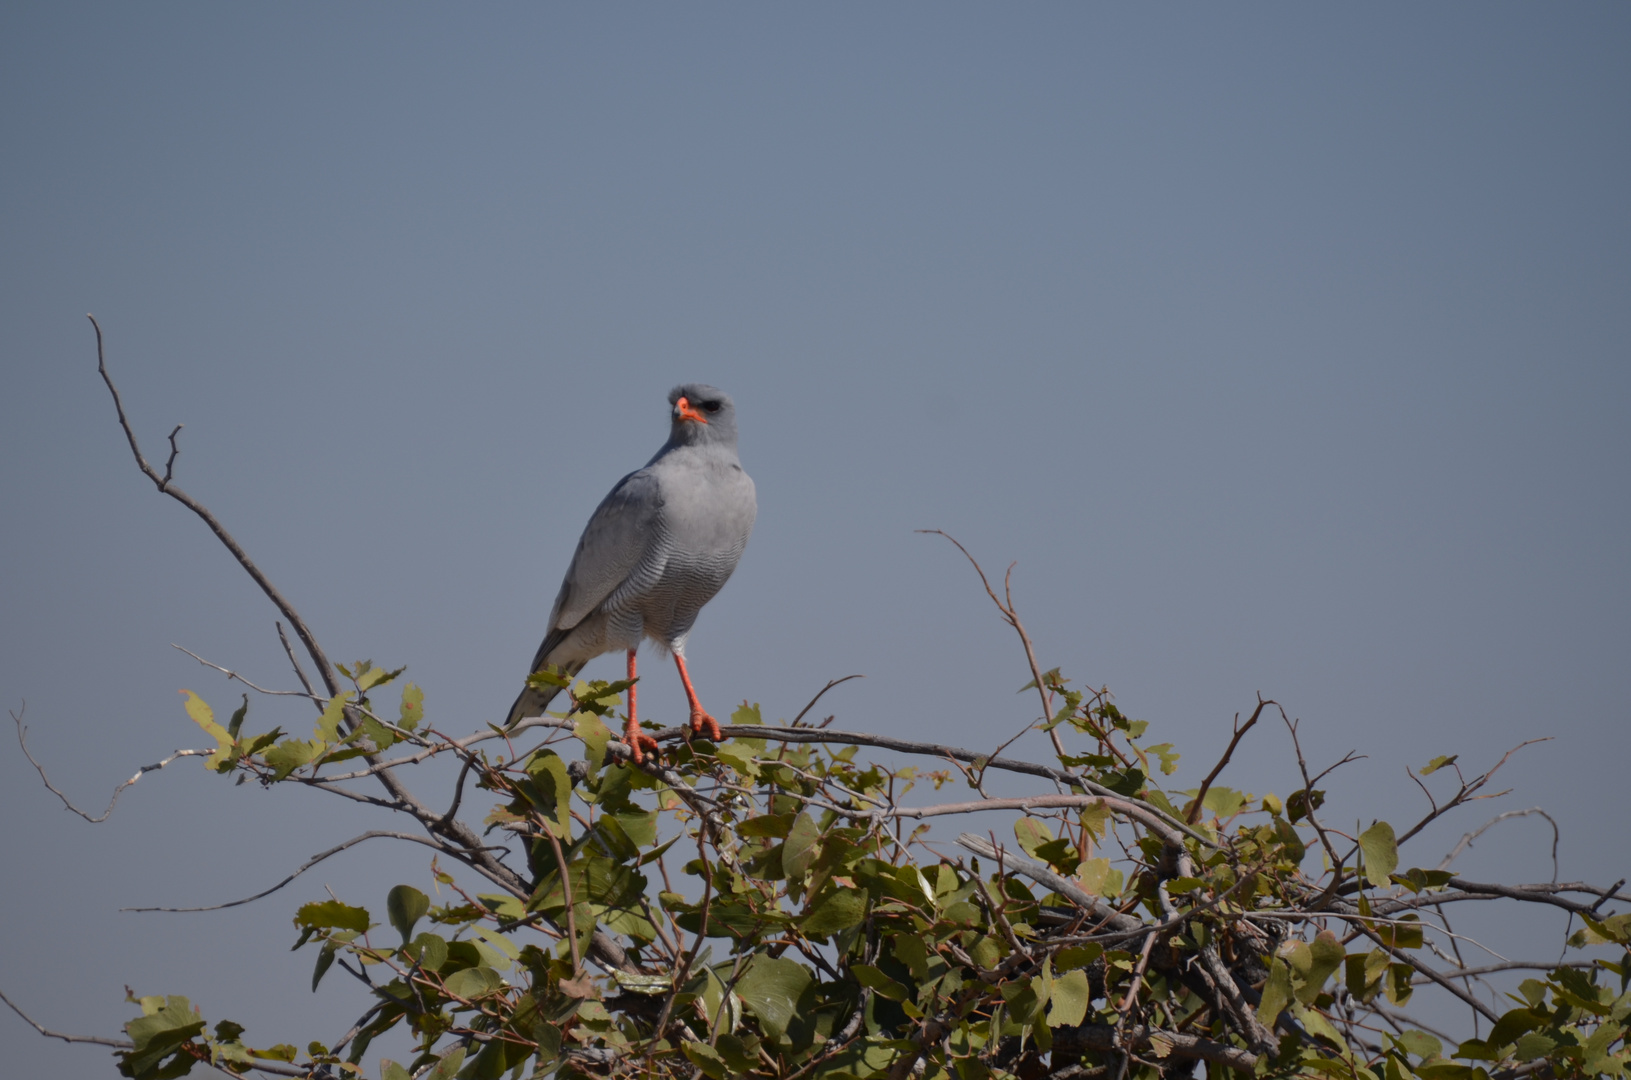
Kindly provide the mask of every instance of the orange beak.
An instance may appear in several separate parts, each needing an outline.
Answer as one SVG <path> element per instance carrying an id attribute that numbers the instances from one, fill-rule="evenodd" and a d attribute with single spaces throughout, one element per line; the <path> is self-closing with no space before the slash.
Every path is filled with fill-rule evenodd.
<path id="1" fill-rule="evenodd" d="M 701 413 L 691 406 L 687 398 L 682 396 L 676 401 L 676 413 L 679 419 L 694 421 L 705 425 L 709 422 Z"/>

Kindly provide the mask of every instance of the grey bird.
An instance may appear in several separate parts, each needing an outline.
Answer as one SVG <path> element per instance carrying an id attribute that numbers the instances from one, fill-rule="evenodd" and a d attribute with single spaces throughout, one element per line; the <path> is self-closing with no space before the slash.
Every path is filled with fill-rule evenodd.
<path id="1" fill-rule="evenodd" d="M 686 666 L 684 647 L 699 611 L 727 583 L 744 550 L 757 514 L 755 488 L 738 459 L 736 415 L 731 397 L 714 387 L 693 383 L 676 387 L 670 392 L 671 426 L 668 440 L 645 467 L 622 478 L 595 510 L 582 534 L 552 610 L 546 635 L 530 668 L 534 674 L 552 666 L 564 675 L 575 675 L 592 658 L 619 650 L 626 651 L 628 680 L 637 678 L 636 651 L 646 637 L 673 654 L 689 703 L 691 729 L 716 741 L 722 736 L 717 722 L 699 703 Z M 541 715 L 560 688 L 529 685 L 512 705 L 506 726 Z M 640 731 L 636 711 L 636 688 L 630 685 L 625 739 L 637 764 L 646 750 L 658 753 L 656 741 Z"/>

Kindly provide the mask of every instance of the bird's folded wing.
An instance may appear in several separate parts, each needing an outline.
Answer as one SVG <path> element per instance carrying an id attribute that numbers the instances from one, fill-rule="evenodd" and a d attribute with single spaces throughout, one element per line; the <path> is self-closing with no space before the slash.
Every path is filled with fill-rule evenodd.
<path id="1" fill-rule="evenodd" d="M 550 621 L 551 633 L 570 630 L 602 604 L 648 561 L 654 545 L 660 541 L 660 518 L 663 502 L 660 484 L 649 468 L 626 475 L 599 505 L 586 526 L 564 580 Z"/>

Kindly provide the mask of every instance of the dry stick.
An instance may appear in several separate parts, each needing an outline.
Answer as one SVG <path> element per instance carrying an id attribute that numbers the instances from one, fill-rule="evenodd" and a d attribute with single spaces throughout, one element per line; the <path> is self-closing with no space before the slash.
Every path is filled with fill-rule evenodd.
<path id="1" fill-rule="evenodd" d="M 1528 809 L 1508 811 L 1497 815 L 1475 830 L 1465 834 L 1452 851 L 1448 853 L 1435 869 L 1443 871 L 1480 836 L 1498 823 L 1513 818 L 1535 815 L 1543 817 L 1551 826 L 1554 835 L 1551 850 L 1551 855 L 1554 866 L 1553 882 L 1556 882 L 1558 874 L 1558 849 L 1560 841 L 1560 831 L 1557 822 L 1540 807 L 1533 807 Z"/>
<path id="2" fill-rule="evenodd" d="M 315 700 L 317 696 L 311 684 L 293 651 L 281 620 L 275 620 L 274 624 L 277 630 L 280 641 L 293 668 L 306 693 Z"/>
<path id="3" fill-rule="evenodd" d="M 657 1041 L 662 1039 L 677 994 L 689 978 L 689 973 L 706 939 L 712 894 L 712 873 L 704 874 L 704 887 L 700 910 L 701 920 L 692 948 L 688 951 L 681 966 L 678 970 L 652 1033 L 652 1041 L 646 1056 L 648 1070 Z M 697 838 L 699 853 L 706 864 L 704 840 L 700 833 Z M 728 1001 L 722 1000 L 722 1008 L 728 1007 Z"/>
<path id="4" fill-rule="evenodd" d="M 574 981 L 580 979 L 583 975 L 575 922 L 574 903 L 568 867 L 558 839 L 546 822 L 542 829 L 551 846 L 561 874 L 563 894 L 566 911 L 567 928 L 573 962 Z"/>
<path id="5" fill-rule="evenodd" d="M 207 660 L 190 650 L 172 642 L 172 647 L 187 654 L 204 666 L 211 668 L 222 673 L 228 677 L 229 681 L 236 680 L 258 693 L 268 696 L 290 696 L 316 699 L 314 695 L 301 691 L 289 691 L 271 690 L 258 686 L 238 673 Z"/>
<path id="6" fill-rule="evenodd" d="M 1219 761 L 1206 777 L 1198 790 L 1191 808 L 1186 816 L 1187 822 L 1192 825 L 1197 823 L 1203 809 L 1204 800 L 1212 784 L 1230 762 L 1233 753 L 1244 736 L 1257 722 L 1264 708 L 1269 704 L 1278 704 L 1259 697 L 1259 703 L 1246 724 L 1242 726 L 1236 726 L 1231 740 Z M 1238 725 L 1238 713 L 1235 720 Z"/>
<path id="7" fill-rule="evenodd" d="M 861 674 L 852 674 L 841 678 L 830 680 L 795 717 L 788 727 L 797 727 L 799 722 L 817 703 L 829 690 L 848 681 L 866 677 Z"/>
<path id="8" fill-rule="evenodd" d="M 986 839 L 970 833 L 962 833 L 955 839 L 958 845 L 982 857 L 998 860 L 1001 868 L 1023 874 L 1044 885 L 1086 910 L 1095 918 L 1119 931 L 1134 933 L 1142 931 L 1146 928 L 1140 919 L 1116 911 L 1069 880 L 1046 867 L 1015 855 Z"/>
<path id="9" fill-rule="evenodd" d="M 70 1043 L 80 1043 L 106 1046 L 121 1050 L 134 1050 L 134 1043 L 128 1040 L 109 1039 L 104 1037 L 71 1035 L 47 1029 L 27 1014 L 1 991 L 0 999 L 18 1016 L 43 1036 L 54 1038 Z M 296 1077 L 308 1077 L 308 1070 L 266 1064 L 257 1062 L 253 1067 L 258 1070 L 277 1075 Z M 231 1077 L 238 1074 L 225 1073 Z"/>
<path id="10" fill-rule="evenodd" d="M 26 727 L 22 721 L 22 713 L 10 712 L 17 729 L 19 742 L 25 756 L 36 770 L 45 786 L 62 801 L 66 808 L 93 824 L 105 822 L 114 810 L 117 800 L 125 790 L 136 783 L 146 773 L 161 770 L 171 763 L 184 757 L 213 755 L 214 750 L 178 750 L 168 757 L 156 763 L 141 767 L 137 773 L 116 787 L 105 811 L 99 816 L 93 816 L 74 805 L 68 797 L 51 783 L 43 767 L 31 754 L 26 744 Z M 22 709 L 26 713 L 26 701 Z"/>
<path id="11" fill-rule="evenodd" d="M 993 798 L 921 807 L 894 807 L 873 811 L 839 811 L 855 817 L 909 818 L 916 819 L 997 810 L 1023 810 L 1057 808 L 1088 808 L 1099 806 L 1116 811 L 1139 822 L 1171 846 L 1180 846 L 1183 837 L 1136 804 L 1124 799 L 1097 795 L 1069 795 L 1061 794 L 1011 798 Z"/>
<path id="12" fill-rule="evenodd" d="M 361 834 L 312 857 L 275 885 L 253 895 L 221 904 L 199 907 L 174 908 L 170 907 L 143 907 L 121 908 L 120 911 L 144 913 L 153 912 L 188 913 L 220 910 L 247 904 L 276 892 L 319 863 L 364 841 L 375 838 L 389 838 L 424 844 L 451 855 L 456 853 L 432 839 L 412 834 L 392 831 L 373 830 Z"/>
<path id="13" fill-rule="evenodd" d="M 97 336 L 98 370 L 113 399 L 119 421 L 138 466 L 162 494 L 168 495 L 190 510 L 206 524 L 293 627 L 313 662 L 330 698 L 343 692 L 334 675 L 334 668 L 305 621 L 209 509 L 173 484 L 173 465 L 179 449 L 174 441 L 180 425 L 170 433 L 172 451 L 162 478 L 144 457 L 123 406 L 121 397 L 106 368 L 103 333 L 95 317 L 88 315 Z M 443 833 L 487 867 L 490 876 L 495 874 L 509 881 L 511 890 L 525 887 L 519 875 L 488 854 L 476 833 L 460 822 L 447 823 L 413 796 L 393 773 L 382 771 L 376 775 L 399 807 L 409 813 L 431 831 Z"/>
<path id="14" fill-rule="evenodd" d="M 989 597 L 999 610 L 1003 618 L 1016 632 L 1020 638 L 1033 676 L 1033 680 L 1042 705 L 1044 724 L 1052 718 L 1051 700 L 1043 683 L 1042 673 L 1036 658 L 1032 643 L 1013 606 L 1009 582 L 1012 570 L 1011 565 L 1005 580 L 1005 591 L 1008 601 L 1006 605 L 997 597 L 980 565 L 961 543 L 941 529 L 915 530 L 919 533 L 939 535 L 951 542 L 965 556 L 976 571 Z M 1049 729 L 1048 734 L 1057 753 L 1063 757 L 1066 752 L 1056 730 Z"/>
<path id="15" fill-rule="evenodd" d="M 1487 771 L 1470 782 L 1463 780 L 1457 793 L 1441 807 L 1429 796 L 1432 808 L 1428 814 L 1397 838 L 1396 843 L 1401 845 L 1445 813 L 1461 804 L 1483 798 L 1493 798 L 1494 794 L 1474 797 L 1516 752 L 1539 742 L 1550 741 L 1551 737 L 1542 737 L 1524 741 L 1506 752 L 1500 760 Z M 1459 765 L 1453 765 L 1459 778 L 1460 774 Z"/>

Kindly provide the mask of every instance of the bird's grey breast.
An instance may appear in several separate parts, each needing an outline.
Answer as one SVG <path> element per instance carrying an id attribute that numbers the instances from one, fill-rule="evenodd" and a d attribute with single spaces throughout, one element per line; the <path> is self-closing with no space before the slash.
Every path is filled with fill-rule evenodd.
<path id="1" fill-rule="evenodd" d="M 721 589 L 734 570 L 746 546 L 756 515 L 756 497 L 753 483 L 732 453 L 726 454 L 707 448 L 684 448 L 668 454 L 653 470 L 661 483 L 663 498 L 658 524 L 661 546 L 665 557 L 661 583 L 652 596 L 655 621 L 683 634 L 699 609 Z"/>

